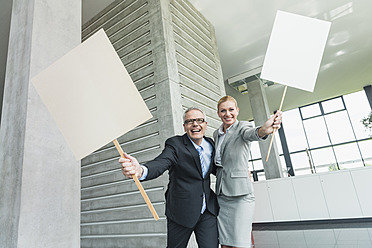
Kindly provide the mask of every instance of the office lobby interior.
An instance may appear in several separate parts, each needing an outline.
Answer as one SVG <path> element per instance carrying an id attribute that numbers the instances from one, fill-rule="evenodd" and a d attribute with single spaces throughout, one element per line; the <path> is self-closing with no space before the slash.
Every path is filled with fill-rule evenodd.
<path id="1" fill-rule="evenodd" d="M 6 0 L 0 10 L 2 37 L 0 41 L 1 136 L 0 171 L 2 201 L 0 214 L 4 217 L 0 225 L 8 230 L 1 235 L 0 241 L 12 247 L 148 247 L 166 247 L 166 224 L 164 195 L 167 185 L 167 175 L 143 185 L 160 218 L 156 223 L 132 180 L 124 178 L 117 162 L 119 155 L 112 144 L 107 144 L 80 161 L 74 159 L 58 130 L 29 82 L 32 77 L 102 28 L 107 34 L 153 117 L 118 139 L 121 146 L 144 164 L 162 151 L 166 137 L 183 133 L 181 117 L 186 108 L 194 106 L 204 109 L 208 120 L 207 136 L 212 137 L 213 131 L 222 124 L 216 112 L 217 100 L 224 95 L 232 95 L 237 101 L 240 109 L 238 119 L 255 125 L 279 108 L 285 85 L 260 78 L 270 36 L 278 10 L 330 22 L 330 28 L 318 72 L 313 93 L 289 86 L 282 105 L 283 117 L 282 128 L 276 133 L 269 162 L 264 161 L 267 148 L 262 148 L 257 142 L 253 143 L 248 163 L 256 199 L 252 234 L 252 248 L 372 248 L 372 131 L 371 126 L 372 96 L 372 2 L 368 0 L 300 0 L 265 1 L 251 0 L 224 1 L 220 0 L 69 0 L 70 5 L 38 0 L 26 1 Z M 197 247 L 194 236 L 187 247 Z M 11 168 L 12 163 L 23 165 Z"/>

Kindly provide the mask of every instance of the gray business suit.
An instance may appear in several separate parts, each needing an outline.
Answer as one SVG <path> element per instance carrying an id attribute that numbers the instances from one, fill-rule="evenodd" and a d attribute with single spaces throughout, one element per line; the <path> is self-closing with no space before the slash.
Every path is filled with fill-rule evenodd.
<path id="1" fill-rule="evenodd" d="M 221 165 L 217 165 L 216 182 L 216 194 L 220 195 L 222 191 L 225 196 L 238 196 L 253 193 L 252 185 L 249 177 L 248 166 L 249 154 L 251 143 L 251 141 L 264 140 L 258 137 L 256 130 L 249 122 L 243 121 L 235 121 L 227 133 L 221 145 Z M 216 130 L 213 134 L 216 146 L 216 148 L 219 141 L 218 130 Z"/>
<path id="2" fill-rule="evenodd" d="M 252 227 L 252 222 L 255 203 L 252 184 L 249 177 L 248 163 L 250 152 L 251 142 L 261 140 L 258 136 L 256 129 L 250 123 L 243 121 L 236 121 L 227 131 L 220 147 L 221 155 L 221 163 L 218 164 L 215 156 L 215 161 L 217 166 L 216 179 L 216 189 L 217 199 L 220 206 L 220 211 L 217 218 L 218 222 L 219 238 L 221 245 L 240 247 L 250 247 L 251 241 L 250 234 Z M 213 135 L 217 149 L 219 148 L 219 132 L 217 129 Z"/>

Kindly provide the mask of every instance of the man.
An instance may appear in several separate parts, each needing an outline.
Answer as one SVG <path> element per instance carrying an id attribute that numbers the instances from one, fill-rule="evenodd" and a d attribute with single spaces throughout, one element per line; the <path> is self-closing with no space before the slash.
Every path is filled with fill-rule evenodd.
<path id="1" fill-rule="evenodd" d="M 169 179 L 168 188 L 165 194 L 166 202 L 167 230 L 167 243 L 169 248 L 182 247 L 186 247 L 193 231 L 200 248 L 218 248 L 217 218 L 218 208 L 215 194 L 210 188 L 210 174 L 216 170 L 214 162 L 214 142 L 209 138 L 204 136 L 207 125 L 206 119 L 203 111 L 197 108 L 190 108 L 185 111 L 183 118 L 184 122 L 183 126 L 186 133 L 182 136 L 175 136 L 166 140 L 164 149 L 160 155 L 153 160 L 143 165 L 139 165 L 138 161 L 133 157 L 128 155 L 124 158 L 118 159 L 122 166 L 123 174 L 130 178 L 135 174 L 142 180 L 150 180 L 158 177 L 163 174 L 166 170 L 169 170 Z"/>

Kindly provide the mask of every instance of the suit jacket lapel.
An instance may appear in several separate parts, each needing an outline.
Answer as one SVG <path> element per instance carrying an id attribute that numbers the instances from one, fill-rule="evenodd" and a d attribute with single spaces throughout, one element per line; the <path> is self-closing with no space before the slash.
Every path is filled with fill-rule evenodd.
<path id="1" fill-rule="evenodd" d="M 204 137 L 208 143 L 209 142 L 212 146 L 212 153 L 209 168 L 207 174 L 210 173 L 211 173 L 211 172 L 213 168 L 213 164 L 215 163 L 214 158 L 215 160 L 215 144 L 212 139 L 205 137 Z"/>
<path id="2" fill-rule="evenodd" d="M 217 148 L 217 146 L 219 139 L 218 129 L 214 132 L 213 136 L 214 140 L 215 147 L 216 146 L 215 148 Z M 216 158 L 214 155 L 213 160 L 215 164 L 216 162 Z M 215 149 L 213 149 L 213 153 L 215 154 Z"/>
<path id="3" fill-rule="evenodd" d="M 184 133 L 183 138 L 185 147 L 191 154 L 194 160 L 194 165 L 196 165 L 198 171 L 202 176 L 202 172 L 201 165 L 199 155 L 193 144 L 191 142 L 186 133 L 185 135 Z"/>

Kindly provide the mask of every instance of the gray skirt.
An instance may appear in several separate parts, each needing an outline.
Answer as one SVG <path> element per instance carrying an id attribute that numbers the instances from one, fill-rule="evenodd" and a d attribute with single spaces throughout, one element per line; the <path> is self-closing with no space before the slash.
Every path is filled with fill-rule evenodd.
<path id="1" fill-rule="evenodd" d="M 251 247 L 251 240 L 252 222 L 255 204 L 255 198 L 253 194 L 249 194 L 243 196 L 231 197 L 222 195 L 218 195 L 217 197 L 220 209 L 219 213 L 217 217 L 218 222 L 219 240 L 220 244 L 222 245 L 240 247 Z"/>

